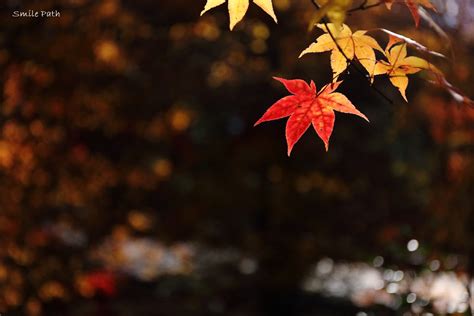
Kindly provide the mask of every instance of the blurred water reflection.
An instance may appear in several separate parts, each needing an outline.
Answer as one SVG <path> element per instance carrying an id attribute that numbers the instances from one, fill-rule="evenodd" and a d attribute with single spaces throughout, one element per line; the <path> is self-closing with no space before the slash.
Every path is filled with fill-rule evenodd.
<path id="1" fill-rule="evenodd" d="M 107 270 L 122 272 L 144 281 L 151 281 L 164 274 L 188 274 L 193 270 L 194 262 L 191 258 L 195 256 L 195 248 L 189 244 L 176 244 L 169 247 L 158 241 L 146 238 L 126 238 L 121 240 L 107 239 L 98 249 L 93 252 L 92 258 L 102 263 Z"/>
<path id="2" fill-rule="evenodd" d="M 336 263 L 331 258 L 324 258 L 317 262 L 302 283 L 302 289 L 307 292 L 320 294 L 329 298 L 345 299 L 362 308 L 369 308 L 375 305 L 382 305 L 398 311 L 406 311 L 405 315 L 427 315 L 431 312 L 438 314 L 448 314 L 465 313 L 469 307 L 468 278 L 466 274 L 452 271 L 439 271 L 440 260 L 428 261 L 427 268 L 421 271 L 394 269 L 383 267 L 384 257 L 376 256 L 371 264 L 362 262 Z M 101 263 L 102 268 L 113 273 L 124 273 L 130 278 L 152 283 L 164 275 L 180 275 L 189 277 L 207 275 L 212 275 L 219 266 L 231 264 L 243 275 L 253 274 L 258 268 L 258 261 L 254 258 L 246 256 L 233 249 L 215 249 L 192 243 L 179 243 L 168 246 L 155 239 L 127 237 L 117 238 L 112 236 L 107 238 L 92 254 L 91 259 Z M 410 251 L 414 251 L 413 247 L 408 247 Z M 413 239 L 407 245 L 413 244 Z"/>
<path id="3" fill-rule="evenodd" d="M 468 279 L 465 274 L 457 274 L 452 271 L 444 271 L 434 272 L 427 270 L 417 273 L 412 270 L 404 271 L 372 266 L 366 263 L 334 263 L 329 257 L 319 261 L 315 266 L 313 271 L 304 281 L 302 286 L 304 290 L 322 294 L 329 297 L 338 297 L 346 299 L 361 307 L 369 307 L 375 304 L 381 304 L 396 310 L 403 309 L 403 305 L 409 305 L 406 309 L 411 312 L 403 315 L 417 315 L 422 312 L 432 311 L 441 314 L 465 313 L 469 307 Z"/>

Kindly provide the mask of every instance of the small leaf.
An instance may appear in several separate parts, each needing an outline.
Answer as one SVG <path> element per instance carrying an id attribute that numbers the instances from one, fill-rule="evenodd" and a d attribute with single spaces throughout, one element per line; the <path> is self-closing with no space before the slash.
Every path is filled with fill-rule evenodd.
<path id="1" fill-rule="evenodd" d="M 229 25 L 230 30 L 233 30 L 236 24 L 242 20 L 246 13 L 248 9 L 249 5 L 249 0 L 228 0 L 228 4 L 229 20 L 230 20 Z M 277 22 L 277 19 L 273 7 L 272 0 L 253 0 L 254 3 L 271 16 L 274 21 Z M 206 4 L 203 11 L 201 12 L 201 16 L 209 10 L 214 8 L 226 2 L 223 0 L 207 0 Z"/>

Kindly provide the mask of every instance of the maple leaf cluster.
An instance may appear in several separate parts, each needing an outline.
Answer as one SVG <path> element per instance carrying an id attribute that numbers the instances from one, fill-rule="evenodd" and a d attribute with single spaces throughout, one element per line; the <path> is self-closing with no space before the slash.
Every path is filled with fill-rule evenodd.
<path id="1" fill-rule="evenodd" d="M 341 26 L 345 19 L 348 11 L 353 4 L 353 0 L 320 0 L 316 2 L 320 8 L 313 18 L 311 24 L 315 24 L 321 20 L 325 16 L 327 16 L 331 23 Z M 243 18 L 248 10 L 250 0 L 227 0 L 228 3 L 229 20 L 230 20 L 229 26 L 231 31 Z M 419 5 L 432 10 L 436 10 L 430 0 L 403 0 L 404 3 L 410 11 L 417 27 L 418 27 L 420 19 Z M 267 13 L 277 23 L 277 18 L 274 12 L 272 0 L 253 0 L 253 2 Z M 204 9 L 201 13 L 201 16 L 208 11 L 225 3 L 226 0 L 207 0 Z M 384 0 L 375 4 L 376 5 L 383 2 L 390 11 L 392 6 L 396 1 L 394 0 Z"/>
<path id="2" fill-rule="evenodd" d="M 289 117 L 286 126 L 286 137 L 289 156 L 295 144 L 311 125 L 324 143 L 327 152 L 335 120 L 335 111 L 357 115 L 368 121 L 367 117 L 357 110 L 347 97 L 338 92 L 334 92 L 342 82 L 340 78 L 350 66 L 362 74 L 368 79 L 368 83 L 372 85 L 376 76 L 386 75 L 393 86 L 397 88 L 404 100 L 408 102 L 406 91 L 409 81 L 408 75 L 415 74 L 423 70 L 435 76 L 433 82 L 441 86 L 457 99 L 464 100 L 470 100 L 458 92 L 445 78 L 441 71 L 425 59 L 415 56 L 408 56 L 407 48 L 408 44 L 425 53 L 444 58 L 442 54 L 430 51 L 422 45 L 402 35 L 383 29 L 376 29 L 389 35 L 389 40 L 384 50 L 374 37 L 370 36 L 366 30 L 352 31 L 349 26 L 343 23 L 348 11 L 361 10 L 384 4 L 390 10 L 396 0 L 384 0 L 374 3 L 363 2 L 359 7 L 351 9 L 354 0 L 311 0 L 312 4 L 318 9 L 312 20 L 312 24 L 325 32 L 317 38 L 315 42 L 302 51 L 299 57 L 312 53 L 330 52 L 330 63 L 333 75 L 331 84 L 325 85 L 318 93 L 312 80 L 309 85 L 304 81 L 299 79 L 290 80 L 274 77 L 285 86 L 292 95 L 283 98 L 274 103 L 256 123 L 255 125 L 268 121 Z M 250 0 L 227 0 L 231 30 L 242 20 L 248 9 Z M 420 20 L 420 7 L 437 11 L 430 0 L 402 0 L 408 8 L 418 28 Z M 271 0 L 252 0 L 255 4 L 261 8 L 277 22 Z M 225 3 L 225 0 L 208 0 L 201 15 L 213 8 Z"/>
<path id="3" fill-rule="evenodd" d="M 399 37 L 390 34 L 390 39 L 384 51 L 376 40 L 372 37 L 366 34 L 366 30 L 359 30 L 353 33 L 347 25 L 343 24 L 342 28 L 337 33 L 337 37 L 335 30 L 337 26 L 330 23 L 316 25 L 326 33 L 317 38 L 315 43 L 313 43 L 300 54 L 300 57 L 309 53 L 317 53 L 331 51 L 331 55 L 330 60 L 333 73 L 333 80 L 337 80 L 342 73 L 346 70 L 350 62 L 355 59 L 359 62 L 368 74 L 372 83 L 375 75 L 387 75 L 394 86 L 397 87 L 404 99 L 407 101 L 406 93 L 406 89 L 408 85 L 408 74 L 414 74 L 422 70 L 428 70 L 434 72 L 440 72 L 436 67 L 424 59 L 414 56 L 407 56 L 407 43 Z M 381 52 L 386 60 L 381 59 L 377 59 L 375 51 Z"/>
<path id="4" fill-rule="evenodd" d="M 338 79 L 346 70 L 350 61 L 356 59 L 370 76 L 372 83 L 375 75 L 387 75 L 394 86 L 398 89 L 406 101 L 406 89 L 408 85 L 408 79 L 407 75 L 416 73 L 422 70 L 439 71 L 434 66 L 424 59 L 413 56 L 407 56 L 407 44 L 399 38 L 391 35 L 388 43 L 384 51 L 373 37 L 369 36 L 365 30 L 360 30 L 353 33 L 347 25 L 343 24 L 341 29 L 336 33 L 337 25 L 330 23 L 316 25 L 325 32 L 313 43 L 301 53 L 300 57 L 309 53 L 331 52 L 330 60 L 333 73 L 333 83 L 325 86 L 317 93 L 313 82 L 308 86 L 303 80 L 287 80 L 278 78 L 293 95 L 282 99 L 273 104 L 263 116 L 257 121 L 256 125 L 266 121 L 274 120 L 290 116 L 286 126 L 286 137 L 289 156 L 294 145 L 308 128 L 312 124 L 317 134 L 325 144 L 326 151 L 328 150 L 329 140 L 333 130 L 335 118 L 334 111 L 358 115 L 368 121 L 367 117 L 357 110 L 353 104 L 343 94 L 334 92 L 342 81 Z M 386 60 L 377 60 L 375 50 L 383 54 Z"/>

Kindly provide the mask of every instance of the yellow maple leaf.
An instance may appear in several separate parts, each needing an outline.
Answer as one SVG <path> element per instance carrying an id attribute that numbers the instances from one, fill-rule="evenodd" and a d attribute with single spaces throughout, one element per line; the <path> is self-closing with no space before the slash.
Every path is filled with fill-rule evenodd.
<path id="1" fill-rule="evenodd" d="M 246 13 L 248 9 L 249 5 L 249 0 L 228 0 L 228 9 L 230 22 L 229 26 L 231 31 L 236 24 L 242 20 Z M 277 23 L 277 19 L 273 7 L 272 0 L 254 0 L 252 1 L 274 19 Z M 201 16 L 209 10 L 214 8 L 225 3 L 226 0 L 207 0 L 206 4 L 203 11 L 201 12 Z"/>
<path id="2" fill-rule="evenodd" d="M 379 50 L 380 52 L 384 52 L 377 42 L 374 38 L 365 34 L 368 31 L 360 30 L 353 33 L 347 25 L 343 24 L 341 29 L 337 33 L 337 26 L 331 23 L 326 24 L 317 24 L 325 33 L 316 39 L 316 42 L 312 44 L 301 53 L 299 57 L 309 53 L 317 53 L 331 51 L 331 65 L 334 81 L 343 72 L 345 71 L 348 65 L 348 60 L 353 60 L 355 57 L 371 76 L 375 70 L 376 61 L 375 50 Z"/>
<path id="3" fill-rule="evenodd" d="M 436 67 L 424 59 L 414 56 L 407 56 L 407 44 L 405 43 L 399 44 L 399 41 L 391 39 L 385 51 L 387 61 L 381 60 L 376 63 L 373 75 L 380 75 L 384 74 L 388 75 L 391 82 L 395 87 L 397 87 L 403 97 L 407 102 L 406 91 L 409 81 L 407 75 L 416 73 L 422 70 L 428 70 L 437 73 L 441 73 Z"/>

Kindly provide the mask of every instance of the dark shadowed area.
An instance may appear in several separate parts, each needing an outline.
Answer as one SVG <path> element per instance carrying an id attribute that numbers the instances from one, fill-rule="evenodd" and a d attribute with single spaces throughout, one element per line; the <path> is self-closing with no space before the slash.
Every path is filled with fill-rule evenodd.
<path id="1" fill-rule="evenodd" d="M 380 76 L 373 85 L 394 102 L 389 104 L 357 72 L 344 73 L 340 89 L 371 121 L 338 112 L 328 153 L 314 131 L 310 129 L 295 146 L 290 158 L 286 154 L 285 119 L 252 127 L 265 110 L 288 91 L 271 76 L 314 80 L 318 89 L 332 80 L 328 52 L 297 57 L 322 31 L 308 31 L 308 24 L 316 10 L 309 0 L 273 0 L 278 25 L 252 2 L 244 20 L 230 33 L 225 5 L 200 16 L 205 0 L 41 0 L 4 0 L 0 5 L 0 215 L 0 314 L 5 315 L 94 315 L 107 316 L 140 315 L 318 316 L 333 315 L 471 315 L 471 278 L 474 272 L 474 109 L 453 99 L 449 93 L 427 82 L 423 74 L 410 76 L 406 103 L 387 78 Z M 440 67 L 452 83 L 473 98 L 474 64 L 474 2 L 467 0 L 432 1 L 438 12 L 427 12 L 451 39 L 451 45 L 423 19 L 417 29 L 406 6 L 396 3 L 390 12 L 384 5 L 351 14 L 346 21 L 353 30 L 383 27 L 417 40 L 431 49 L 456 58 L 445 60 L 409 48 L 409 53 L 426 58 Z M 60 11 L 60 17 L 12 17 L 14 11 Z M 387 43 L 387 34 L 370 32 L 381 43 Z"/>

